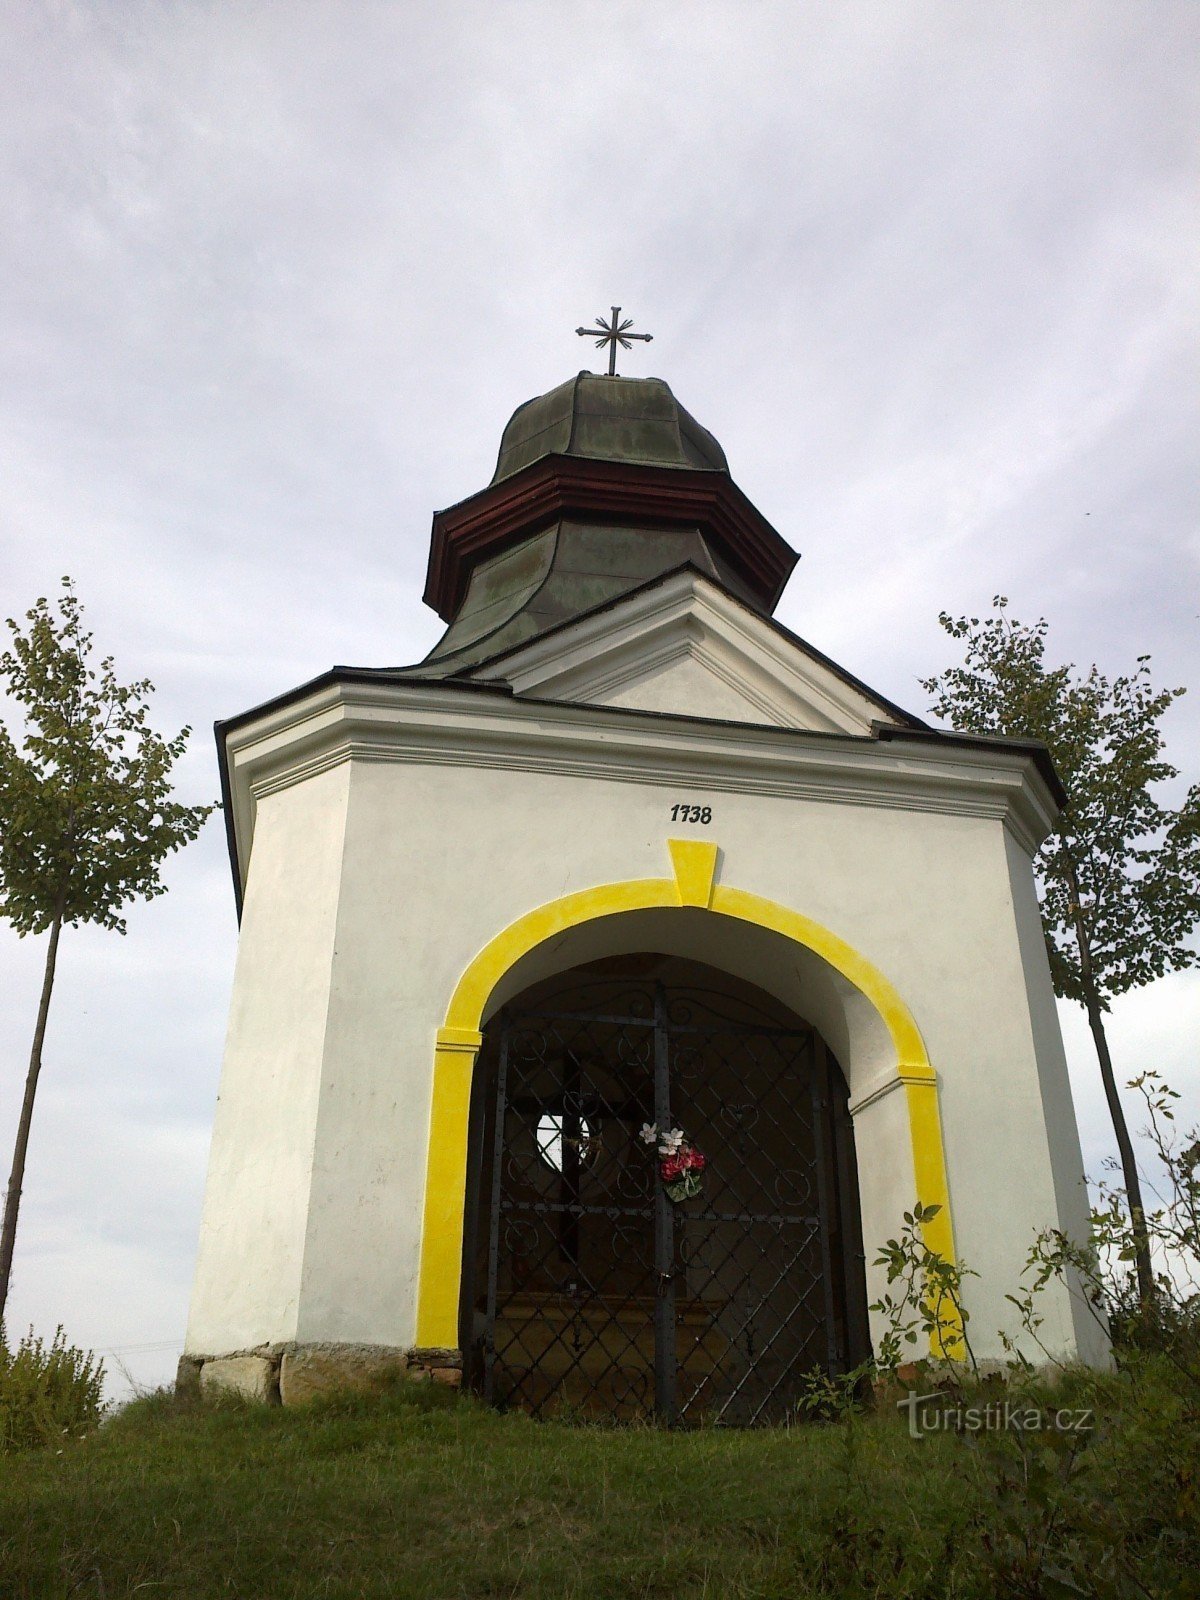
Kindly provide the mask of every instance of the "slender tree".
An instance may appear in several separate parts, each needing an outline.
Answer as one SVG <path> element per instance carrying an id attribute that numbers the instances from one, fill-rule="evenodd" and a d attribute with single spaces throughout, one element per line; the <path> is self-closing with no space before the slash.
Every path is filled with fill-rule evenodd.
<path id="1" fill-rule="evenodd" d="M 1094 666 L 1082 674 L 1071 665 L 1046 665 L 1046 621 L 1024 626 L 1009 615 L 1005 597 L 993 599 L 994 615 L 983 619 L 938 617 L 949 636 L 965 643 L 965 662 L 921 683 L 933 697 L 932 712 L 964 732 L 1029 737 L 1046 743 L 1067 793 L 1067 803 L 1036 858 L 1044 930 L 1056 993 L 1085 1006 L 1116 1138 L 1134 1238 L 1139 1297 L 1145 1307 L 1153 1301 L 1154 1281 L 1136 1161 L 1115 1077 L 1104 1021 L 1112 998 L 1169 973 L 1200 964 L 1192 939 L 1200 914 L 1200 784 L 1192 787 L 1177 810 L 1162 803 L 1157 787 L 1179 774 L 1164 758 L 1160 719 L 1184 690 L 1152 687 L 1148 656 L 1140 656 L 1132 674 L 1109 680 Z"/>
<path id="2" fill-rule="evenodd" d="M 27 1149 L 62 929 L 87 921 L 124 934 L 121 910 L 131 901 L 165 893 L 159 870 L 166 856 L 194 838 L 214 806 L 184 806 L 171 800 L 170 774 L 191 733 L 188 727 L 166 740 L 148 725 L 148 702 L 154 688 L 147 679 L 121 686 L 109 657 L 91 666 L 92 645 L 71 580 L 64 579 L 56 610 L 42 597 L 26 615 L 26 628 L 9 618 L 10 646 L 0 657 L 0 681 L 25 714 L 21 745 L 0 722 L 0 910 L 20 935 L 48 933 L 44 973 L 0 1234 L 0 1323 L 7 1299 Z"/>

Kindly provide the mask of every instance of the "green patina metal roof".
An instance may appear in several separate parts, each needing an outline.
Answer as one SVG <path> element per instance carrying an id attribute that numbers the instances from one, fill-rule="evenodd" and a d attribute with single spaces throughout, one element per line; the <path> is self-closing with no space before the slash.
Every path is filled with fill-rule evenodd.
<path id="1" fill-rule="evenodd" d="M 526 533 L 519 521 L 490 545 L 476 530 L 465 561 L 464 590 L 452 604 L 451 623 L 424 663 L 409 670 L 427 677 L 468 673 L 473 666 L 687 565 L 715 581 L 760 614 L 768 615 L 773 603 L 769 582 L 751 560 L 743 571 L 738 562 L 736 518 L 733 533 L 716 525 L 704 496 L 677 515 L 660 472 L 639 469 L 671 469 L 725 480 L 703 486 L 728 497 L 737 496 L 721 445 L 681 406 L 663 380 L 581 374 L 517 408 L 504 431 L 491 489 L 551 456 L 608 464 L 592 476 L 623 488 L 624 498 L 589 511 L 586 503 L 532 502 Z M 780 586 L 796 557 L 767 525 L 764 537 L 781 545 L 790 560 L 777 562 Z M 504 512 L 507 487 L 489 495 Z M 650 480 L 645 502 L 638 486 Z M 474 499 L 488 501 L 489 490 Z"/>
<path id="2" fill-rule="evenodd" d="M 629 378 L 580 372 L 575 378 L 517 408 L 504 431 L 493 483 L 498 483 L 545 456 L 556 455 L 629 462 L 644 465 L 728 471 L 727 460 L 718 441 L 679 404 L 666 382 L 656 378 Z"/>
<path id="3" fill-rule="evenodd" d="M 710 547 L 699 530 L 596 526 L 564 518 L 513 548 L 475 566 L 464 603 L 450 626 L 424 662 L 410 670 L 427 675 L 456 673 L 635 589 L 687 563 L 711 577 L 756 610 L 762 608 L 728 566 Z"/>

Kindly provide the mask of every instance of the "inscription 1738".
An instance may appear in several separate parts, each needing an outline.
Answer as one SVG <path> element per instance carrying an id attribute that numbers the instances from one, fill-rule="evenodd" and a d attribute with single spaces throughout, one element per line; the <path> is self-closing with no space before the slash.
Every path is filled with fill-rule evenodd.
<path id="1" fill-rule="evenodd" d="M 712 808 L 683 802 L 675 804 L 671 809 L 671 820 L 696 823 L 707 825 L 712 821 Z"/>

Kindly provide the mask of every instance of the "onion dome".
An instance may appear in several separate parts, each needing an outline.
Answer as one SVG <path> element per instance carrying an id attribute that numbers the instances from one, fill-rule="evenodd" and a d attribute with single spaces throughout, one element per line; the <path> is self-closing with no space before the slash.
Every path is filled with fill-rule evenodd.
<path id="1" fill-rule="evenodd" d="M 582 374 L 519 407 L 504 429 L 495 473 L 487 489 L 435 515 L 424 599 L 450 626 L 418 672 L 449 675 L 472 667 L 685 565 L 694 566 L 764 616 L 772 612 L 798 556 L 734 483 L 721 444 L 686 411 L 663 380 Z"/>
<path id="2" fill-rule="evenodd" d="M 581 371 L 575 378 L 519 407 L 504 430 L 493 485 L 541 458 L 552 455 L 660 466 L 728 471 L 727 459 L 717 440 L 680 405 L 663 379 L 610 377 Z"/>

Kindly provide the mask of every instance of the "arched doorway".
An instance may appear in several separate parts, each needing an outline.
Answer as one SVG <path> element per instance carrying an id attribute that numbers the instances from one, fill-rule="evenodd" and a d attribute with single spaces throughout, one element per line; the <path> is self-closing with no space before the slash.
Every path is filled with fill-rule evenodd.
<path id="1" fill-rule="evenodd" d="M 460 1339 L 471 1385 L 493 1402 L 531 1411 L 749 1424 L 778 1420 L 794 1408 L 807 1372 L 843 1370 L 867 1353 L 865 1292 L 852 1129 L 843 1074 L 819 1034 L 772 997 L 745 981 L 684 957 L 645 953 L 603 958 L 537 983 L 512 998 L 487 1024 L 473 1084 L 463 1261 Z M 679 1130 L 705 1160 L 698 1193 L 688 1196 L 663 1179 L 657 1142 L 643 1139 L 645 1126 Z"/>

